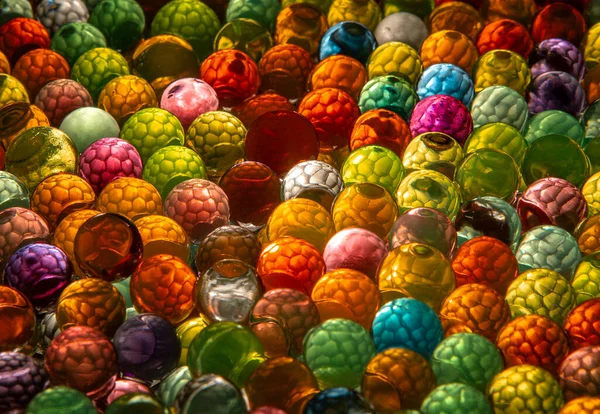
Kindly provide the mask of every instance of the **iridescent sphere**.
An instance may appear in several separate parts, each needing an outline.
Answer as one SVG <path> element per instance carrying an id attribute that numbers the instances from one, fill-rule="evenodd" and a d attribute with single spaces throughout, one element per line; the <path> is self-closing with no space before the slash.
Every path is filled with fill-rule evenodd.
<path id="1" fill-rule="evenodd" d="M 566 72 L 573 76 L 577 79 L 582 80 L 585 72 L 584 58 L 578 47 L 566 40 L 555 38 L 553 39 L 547 39 L 543 41 L 535 48 L 533 53 L 529 59 L 533 78 L 550 71 L 561 71 Z"/>
<path id="2" fill-rule="evenodd" d="M 529 105 L 530 113 L 533 115 L 546 110 L 555 109 L 567 112 L 575 116 L 579 116 L 586 106 L 586 95 L 584 89 L 579 83 L 578 79 L 567 73 L 558 71 L 549 71 L 541 74 L 534 79 L 529 94 Z"/>
<path id="3" fill-rule="evenodd" d="M 171 83 L 163 92 L 160 103 L 160 107 L 174 114 L 179 120 L 186 131 L 190 125 L 197 117 L 206 112 L 218 110 L 219 100 L 216 93 L 212 87 L 202 80 L 194 78 L 183 78 Z"/>
<path id="4" fill-rule="evenodd" d="M 416 89 L 418 95 L 421 100 L 430 96 L 437 95 L 448 95 L 460 100 L 464 105 L 469 106 L 474 96 L 473 82 L 467 72 L 457 66 L 451 64 L 443 63 L 430 66 L 425 70 L 420 78 Z"/>
<path id="5" fill-rule="evenodd" d="M 123 373 L 131 375 L 147 381 L 158 380 L 170 372 L 176 366 L 181 350 L 181 346 L 174 327 L 166 320 L 153 314 L 140 314 L 124 322 L 115 333 L 114 344 L 120 369 Z"/>
<path id="6" fill-rule="evenodd" d="M 434 95 L 421 100 L 415 107 L 410 119 L 410 127 L 413 137 L 428 132 L 440 132 L 449 135 L 454 138 L 460 143 L 463 144 L 471 132 L 473 127 L 473 123 L 470 112 L 464 104 L 459 100 L 450 96 L 442 95 Z"/>

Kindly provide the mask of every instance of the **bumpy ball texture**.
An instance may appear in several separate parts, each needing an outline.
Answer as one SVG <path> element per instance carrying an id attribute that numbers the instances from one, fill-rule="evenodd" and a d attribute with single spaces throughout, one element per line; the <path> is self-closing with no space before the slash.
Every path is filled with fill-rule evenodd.
<path id="1" fill-rule="evenodd" d="M 42 364 L 30 356 L 17 352 L 1 352 L 0 357 L 0 389 L 0 409 L 8 411 L 19 409 L 25 409 L 33 398 L 42 391 L 48 376 Z"/>
<path id="2" fill-rule="evenodd" d="M 463 414 L 472 413 L 491 414 L 492 410 L 484 394 L 471 386 L 464 384 L 446 384 L 440 386 L 433 390 L 423 402 L 421 409 L 421 413 L 426 414 L 437 414 L 448 413 Z"/>
<path id="3" fill-rule="evenodd" d="M 461 100 L 464 105 L 469 106 L 474 96 L 473 82 L 468 73 L 456 66 L 451 64 L 437 64 L 431 66 L 425 70 L 419 80 L 417 87 L 417 93 L 421 100 L 427 97 L 440 94 L 444 95 L 448 95 Z"/>
<path id="4" fill-rule="evenodd" d="M 529 93 L 529 107 L 531 114 L 536 114 L 545 110 L 555 109 L 567 112 L 575 116 L 579 116 L 586 104 L 586 98 L 584 89 L 579 83 L 578 79 L 567 73 L 556 71 L 550 71 L 537 76 L 534 80 Z"/>
<path id="5" fill-rule="evenodd" d="M 600 346 L 590 346 L 581 348 L 573 352 L 566 357 L 559 368 L 558 376 L 564 392 L 565 399 L 568 401 L 578 397 L 589 396 L 597 396 L 600 389 Z"/>
<path id="6" fill-rule="evenodd" d="M 415 107 L 410 119 L 410 127 L 413 137 L 428 132 L 439 132 L 447 134 L 454 138 L 460 143 L 463 144 L 471 132 L 473 127 L 473 121 L 470 113 L 466 106 L 459 100 L 450 96 L 441 95 L 430 96 L 420 101 Z"/>

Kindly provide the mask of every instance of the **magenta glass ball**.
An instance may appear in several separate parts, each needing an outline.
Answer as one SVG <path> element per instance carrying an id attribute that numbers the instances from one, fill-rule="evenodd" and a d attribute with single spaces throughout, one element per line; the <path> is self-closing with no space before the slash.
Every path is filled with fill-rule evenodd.
<path id="1" fill-rule="evenodd" d="M 80 157 L 80 174 L 91 186 L 96 193 L 100 193 L 105 186 L 115 179 L 121 177 L 128 177 L 141 178 L 142 174 L 142 160 L 140 155 L 133 145 L 124 140 L 117 138 L 103 138 L 89 145 L 83 152 Z"/>
<path id="2" fill-rule="evenodd" d="M 385 242 L 378 236 L 374 233 L 368 230 L 360 228 L 348 228 L 337 233 L 330 239 L 325 248 L 323 256 L 325 263 L 327 272 L 341 268 L 347 268 L 356 270 L 361 272 L 375 280 L 378 268 L 381 262 L 387 254 L 388 250 Z"/>
<path id="3" fill-rule="evenodd" d="M 453 97 L 445 95 L 433 95 L 418 102 L 413 111 L 410 120 L 410 128 L 411 132 L 414 137 L 427 132 L 440 132 L 449 135 L 458 141 L 462 146 L 472 131 L 473 127 L 473 121 L 469 110 L 461 101 Z"/>
<path id="4" fill-rule="evenodd" d="M 174 114 L 180 121 L 186 131 L 189 126 L 197 117 L 206 112 L 217 110 L 219 106 L 219 101 L 216 93 L 210 85 L 200 79 L 192 78 L 184 78 L 171 83 L 165 90 L 161 98 L 160 107 Z"/>

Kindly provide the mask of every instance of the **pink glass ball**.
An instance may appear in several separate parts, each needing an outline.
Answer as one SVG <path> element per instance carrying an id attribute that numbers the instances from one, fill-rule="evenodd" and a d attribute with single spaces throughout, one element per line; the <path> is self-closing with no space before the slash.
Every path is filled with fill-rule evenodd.
<path id="1" fill-rule="evenodd" d="M 472 132 L 473 126 L 472 118 L 469 109 L 459 100 L 453 97 L 445 95 L 433 95 L 422 100 L 415 106 L 410 119 L 410 128 L 411 132 L 414 137 L 427 132 L 440 132 L 449 135 L 458 141 L 462 145 Z"/>
<path id="2" fill-rule="evenodd" d="M 199 79 L 193 78 L 184 78 L 171 83 L 165 90 L 161 98 L 160 107 L 174 114 L 180 121 L 186 131 L 189 126 L 197 117 L 206 112 L 217 110 L 219 106 L 219 101 L 215 90 L 207 83 Z"/>
<path id="3" fill-rule="evenodd" d="M 59 127 L 65 117 L 75 110 L 84 107 L 93 106 L 93 101 L 91 96 L 84 86 L 73 80 L 69 79 L 59 79 L 46 84 L 37 95 L 35 99 L 34 104 L 42 110 L 47 117 L 51 125 L 55 127 Z"/>

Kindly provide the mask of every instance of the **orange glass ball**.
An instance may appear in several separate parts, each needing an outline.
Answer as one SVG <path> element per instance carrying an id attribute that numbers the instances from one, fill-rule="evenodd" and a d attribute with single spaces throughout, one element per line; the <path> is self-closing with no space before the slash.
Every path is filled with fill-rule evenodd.
<path id="1" fill-rule="evenodd" d="M 305 49 L 312 55 L 316 55 L 318 52 L 320 41 L 327 30 L 328 24 L 326 15 L 318 9 L 309 4 L 303 3 L 297 3 L 284 8 L 277 15 L 274 38 L 276 44 L 295 44 Z"/>
<path id="2" fill-rule="evenodd" d="M 443 30 L 432 34 L 426 38 L 421 47 L 420 56 L 425 69 L 432 65 L 440 63 L 449 63 L 458 66 L 470 74 L 479 56 L 476 46 L 467 36 L 459 32 L 451 30 Z"/>
<path id="3" fill-rule="evenodd" d="M 401 158 L 412 137 L 408 123 L 404 119 L 394 112 L 384 109 L 373 109 L 365 112 L 357 119 L 352 130 L 350 138 L 350 150 L 353 151 L 361 147 L 369 145 L 378 145 L 392 150 Z"/>
<path id="4" fill-rule="evenodd" d="M 141 179 L 130 177 L 121 177 L 109 183 L 98 196 L 96 204 L 98 210 L 102 212 L 118 213 L 127 217 L 132 220 L 136 220 L 143 216 L 152 215 L 162 215 L 163 211 L 163 203 L 159 192 L 153 185 Z"/>
<path id="5" fill-rule="evenodd" d="M 190 247 L 190 241 L 184 229 L 175 221 L 165 216 L 159 215 L 151 215 L 139 218 L 133 221 L 141 236 L 143 244 L 143 257 L 148 258 L 155 255 L 164 253 L 175 256 L 185 261 L 188 259 Z"/>
<path id="6" fill-rule="evenodd" d="M 30 343 L 34 336 L 36 328 L 36 319 L 34 309 L 32 305 L 25 296 L 17 290 L 7 286 L 0 285 L 0 325 L 3 327 L 0 330 L 0 352 L 8 351 L 19 350 L 26 346 Z"/>
<path id="7" fill-rule="evenodd" d="M 334 55 L 326 58 L 316 65 L 309 77 L 307 83 L 307 90 L 314 90 L 328 87 L 339 89 L 347 93 L 357 102 L 361 90 L 368 80 L 368 73 L 364 66 L 357 60 L 347 56 L 341 55 Z"/>
<path id="8" fill-rule="evenodd" d="M 35 49 L 21 56 L 12 69 L 12 75 L 22 83 L 27 89 L 29 93 L 30 100 L 33 100 L 41 89 L 48 83 L 55 80 L 69 78 L 70 68 L 66 60 L 58 53 L 48 49 Z"/>

